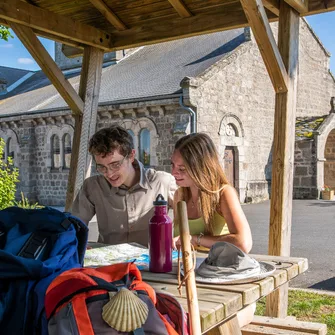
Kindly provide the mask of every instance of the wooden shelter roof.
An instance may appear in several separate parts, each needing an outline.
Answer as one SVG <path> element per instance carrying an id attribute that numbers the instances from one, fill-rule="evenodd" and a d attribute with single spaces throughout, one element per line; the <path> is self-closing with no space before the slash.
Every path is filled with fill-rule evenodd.
<path id="1" fill-rule="evenodd" d="M 196 35 L 242 27 L 249 25 L 240 1 L 236 0 L 131 0 L 26 0 L 1 0 L 0 5 L 0 23 L 11 27 L 11 22 L 17 23 L 31 27 L 36 34 L 77 47 L 89 45 L 108 51 L 128 48 Z M 303 16 L 335 10 L 335 0 L 284 0 Z M 262 0 L 267 16 L 270 21 L 278 20 L 280 0 Z M 71 54 L 70 49 L 66 53 Z"/>

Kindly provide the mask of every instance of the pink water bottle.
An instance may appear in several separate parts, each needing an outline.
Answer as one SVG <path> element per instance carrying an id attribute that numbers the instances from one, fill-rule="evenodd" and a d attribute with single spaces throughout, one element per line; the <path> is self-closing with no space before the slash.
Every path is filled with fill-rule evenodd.
<path id="1" fill-rule="evenodd" d="M 154 214 L 149 223 L 149 254 L 150 258 L 149 265 L 149 272 L 168 272 L 172 271 L 172 221 L 167 214 L 167 201 L 165 201 L 163 196 L 159 194 L 156 199 L 153 203 L 155 207 Z"/>

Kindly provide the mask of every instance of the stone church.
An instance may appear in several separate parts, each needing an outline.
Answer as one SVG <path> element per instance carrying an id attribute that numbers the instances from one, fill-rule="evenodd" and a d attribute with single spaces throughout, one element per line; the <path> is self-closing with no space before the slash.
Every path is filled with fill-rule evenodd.
<path id="1" fill-rule="evenodd" d="M 144 164 L 162 170 L 170 171 L 170 158 L 176 139 L 190 132 L 201 131 L 210 134 L 216 144 L 228 178 L 238 191 L 241 202 L 258 202 L 269 198 L 271 187 L 272 152 L 274 117 L 274 91 L 256 43 L 249 29 L 237 29 L 111 53 L 105 55 L 99 100 L 97 129 L 116 123 L 125 127 L 133 137 L 138 157 Z M 71 149 L 74 130 L 74 120 L 67 105 L 46 77 L 41 71 L 33 72 L 0 66 L 0 137 L 6 141 L 5 159 L 11 155 L 20 172 L 19 191 L 23 191 L 30 200 L 46 205 L 64 205 L 71 155 Z M 300 25 L 300 56 L 297 103 L 294 198 L 318 198 L 323 185 L 327 184 L 335 188 L 335 112 L 334 107 L 335 79 L 329 69 L 329 54 L 306 21 L 302 19 Z M 56 44 L 55 61 L 73 86 L 78 89 L 79 85 L 81 58 L 68 59 L 63 55 L 61 45 Z M 277 27 L 273 24 L 272 28 L 276 34 Z"/>

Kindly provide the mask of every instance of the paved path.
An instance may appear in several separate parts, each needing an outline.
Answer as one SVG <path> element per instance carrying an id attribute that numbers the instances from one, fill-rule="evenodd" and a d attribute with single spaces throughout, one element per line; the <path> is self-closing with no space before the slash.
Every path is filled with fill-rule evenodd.
<path id="1" fill-rule="evenodd" d="M 289 283 L 293 287 L 309 288 L 333 291 L 335 292 L 335 201 L 313 200 L 293 200 L 293 207 L 292 231 L 291 246 L 291 256 L 302 257 L 308 258 L 309 264 L 309 270 Z M 251 253 L 267 253 L 268 247 L 269 216 L 270 210 L 270 203 L 268 200 L 266 203 L 243 205 L 243 209 L 249 221 L 253 235 L 254 245 Z"/>

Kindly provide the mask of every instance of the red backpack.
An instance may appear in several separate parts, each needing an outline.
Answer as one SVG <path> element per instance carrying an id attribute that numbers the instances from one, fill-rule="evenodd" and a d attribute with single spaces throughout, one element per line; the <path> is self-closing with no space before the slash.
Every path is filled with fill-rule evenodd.
<path id="1" fill-rule="evenodd" d="M 134 263 L 122 263 L 98 268 L 78 268 L 66 271 L 57 277 L 48 288 L 45 299 L 45 308 L 48 321 L 48 329 L 49 335 L 64 334 L 72 335 L 126 334 L 175 335 L 180 334 L 185 335 L 189 334 L 186 314 L 179 302 L 172 296 L 167 294 L 156 293 L 150 285 L 142 281 L 141 273 Z"/>

